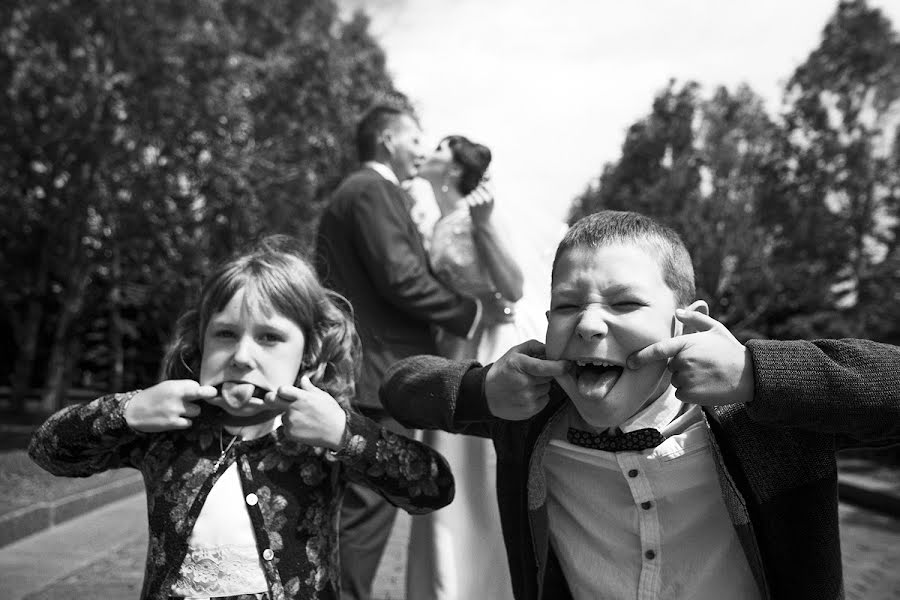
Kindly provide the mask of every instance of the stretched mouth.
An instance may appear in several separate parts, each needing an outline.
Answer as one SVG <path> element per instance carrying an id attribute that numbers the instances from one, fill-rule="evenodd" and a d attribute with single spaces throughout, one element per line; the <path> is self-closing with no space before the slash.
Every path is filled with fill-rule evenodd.
<path id="1" fill-rule="evenodd" d="M 201 407 L 200 419 L 208 423 L 215 425 L 244 426 L 259 424 L 275 418 L 282 411 L 272 410 L 260 410 L 252 414 L 240 415 L 232 414 L 220 406 L 204 403 Z M 223 398 L 229 406 L 236 404 L 244 407 L 252 398 L 263 399 L 270 390 L 248 382 L 230 380 L 214 385 L 219 397 Z"/>
<path id="2" fill-rule="evenodd" d="M 580 393 L 584 395 L 600 399 L 604 398 L 616 383 L 624 371 L 624 366 L 598 359 L 577 359 L 573 361 L 573 374 Z"/>
<path id="3" fill-rule="evenodd" d="M 213 386 L 216 390 L 219 396 L 228 399 L 228 397 L 243 397 L 244 401 L 248 401 L 251 398 L 264 399 L 269 390 L 260 386 L 248 382 L 236 380 L 227 380 Z"/>

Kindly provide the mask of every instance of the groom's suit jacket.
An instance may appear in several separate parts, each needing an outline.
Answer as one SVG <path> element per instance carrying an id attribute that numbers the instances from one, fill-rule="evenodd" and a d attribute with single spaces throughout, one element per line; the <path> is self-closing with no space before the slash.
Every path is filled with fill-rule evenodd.
<path id="1" fill-rule="evenodd" d="M 386 370 L 397 360 L 416 354 L 435 354 L 436 350 L 431 325 L 438 325 L 460 336 L 467 336 L 478 312 L 476 301 L 453 292 L 434 277 L 419 233 L 409 213 L 411 198 L 399 187 L 370 168 L 362 168 L 346 178 L 335 191 L 319 225 L 316 252 L 316 269 L 324 284 L 347 298 L 352 304 L 363 351 L 362 369 L 357 382 L 356 406 L 380 409 L 377 391 Z"/>

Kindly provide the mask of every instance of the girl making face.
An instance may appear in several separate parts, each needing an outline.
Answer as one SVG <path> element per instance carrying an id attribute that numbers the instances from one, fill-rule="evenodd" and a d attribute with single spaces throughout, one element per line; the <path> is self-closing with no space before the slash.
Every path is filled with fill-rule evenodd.
<path id="1" fill-rule="evenodd" d="M 198 305 L 179 320 L 175 342 L 163 362 L 167 380 L 143 390 L 104 396 L 86 405 L 70 407 L 51 417 L 34 435 L 29 450 L 33 459 L 55 475 L 84 476 L 111 468 L 130 467 L 143 472 L 148 497 L 149 545 L 142 598 L 199 597 L 270 599 L 281 598 L 336 598 L 340 595 L 337 567 L 337 521 L 343 489 L 350 481 L 367 486 L 413 514 L 425 513 L 448 504 L 453 496 L 453 478 L 442 456 L 422 444 L 388 431 L 350 409 L 358 343 L 349 311 L 340 297 L 322 287 L 303 258 L 292 250 L 286 237 L 269 238 L 214 271 L 202 289 Z"/>

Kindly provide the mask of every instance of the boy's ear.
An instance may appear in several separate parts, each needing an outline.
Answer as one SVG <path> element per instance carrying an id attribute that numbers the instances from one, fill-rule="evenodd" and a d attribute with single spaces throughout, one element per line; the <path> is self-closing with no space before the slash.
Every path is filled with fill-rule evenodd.
<path id="1" fill-rule="evenodd" d="M 685 307 L 685 311 L 694 311 L 699 312 L 709 317 L 709 307 L 706 301 L 702 300 L 698 300 Z M 695 328 L 686 324 L 684 327 L 683 334 L 693 333 L 697 332 Z"/>

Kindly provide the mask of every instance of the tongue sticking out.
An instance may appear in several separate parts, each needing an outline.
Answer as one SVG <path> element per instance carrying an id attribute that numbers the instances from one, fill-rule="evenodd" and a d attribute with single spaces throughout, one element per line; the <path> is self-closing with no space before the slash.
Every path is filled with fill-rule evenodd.
<path id="1" fill-rule="evenodd" d="M 226 382 L 221 385 L 220 395 L 227 400 L 230 400 L 240 405 L 248 402 L 253 395 L 254 385 L 249 383 L 237 382 Z"/>
<path id="2" fill-rule="evenodd" d="M 247 406 L 252 398 L 263 399 L 269 390 L 250 383 L 234 381 L 227 381 L 214 386 L 219 394 L 233 410 L 241 411 L 247 409 L 255 413 L 242 415 L 231 414 L 222 407 L 204 403 L 201 407 L 200 419 L 214 425 L 246 426 L 262 423 L 274 418 L 282 411 L 274 410 L 261 410 Z"/>
<path id="3" fill-rule="evenodd" d="M 615 384 L 623 372 L 623 368 L 616 366 L 605 367 L 601 366 L 588 365 L 583 367 L 578 367 L 576 373 L 576 379 L 579 392 L 583 395 L 590 396 L 602 399 L 606 396 Z"/>
<path id="4" fill-rule="evenodd" d="M 264 398 L 268 390 L 259 386 L 247 382 L 231 381 L 227 381 L 215 386 L 220 396 L 233 405 L 241 406 L 247 403 L 253 398 Z"/>

